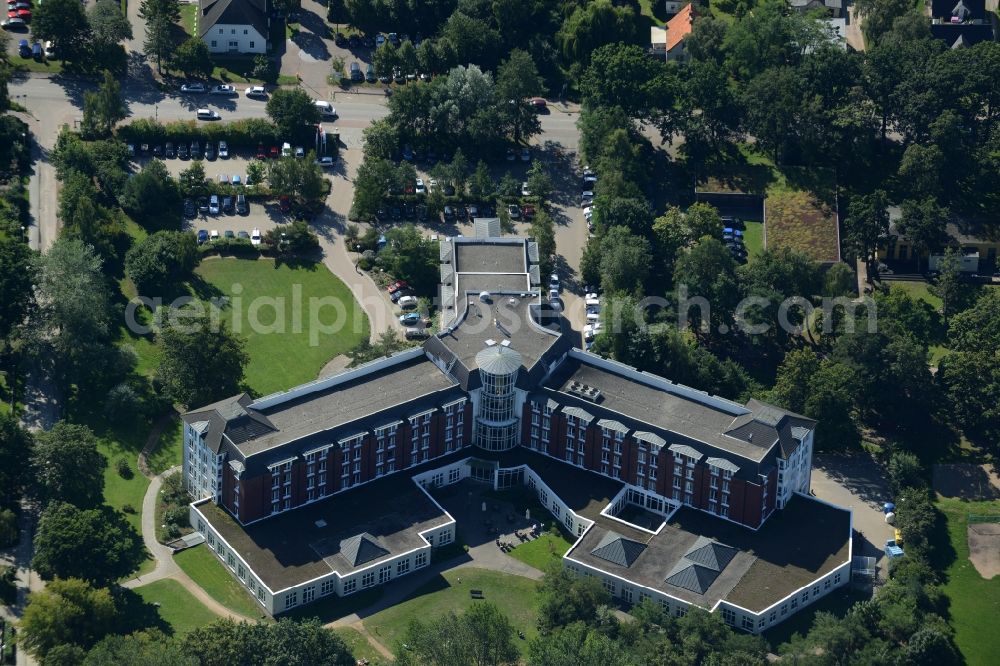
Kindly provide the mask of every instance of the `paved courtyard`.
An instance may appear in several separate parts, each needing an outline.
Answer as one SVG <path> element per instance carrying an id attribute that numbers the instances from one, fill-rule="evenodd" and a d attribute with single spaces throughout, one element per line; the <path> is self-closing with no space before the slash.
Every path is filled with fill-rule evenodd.
<path id="1" fill-rule="evenodd" d="M 885 541 L 893 537 L 893 527 L 887 524 L 882 509 L 883 502 L 892 501 L 892 493 L 878 466 L 866 455 L 817 454 L 814 458 L 814 467 L 812 473 L 812 492 L 816 498 L 853 510 L 853 528 L 862 537 L 855 539 L 854 555 L 877 557 L 881 579 L 886 577 L 888 561 L 883 552 Z"/>

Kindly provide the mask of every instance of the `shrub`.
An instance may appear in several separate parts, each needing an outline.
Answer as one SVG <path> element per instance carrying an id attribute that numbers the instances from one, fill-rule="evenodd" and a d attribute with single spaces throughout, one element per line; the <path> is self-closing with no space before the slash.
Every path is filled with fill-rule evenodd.
<path id="1" fill-rule="evenodd" d="M 17 515 L 10 509 L 0 510 L 0 547 L 3 547 L 15 545 L 19 540 L 19 528 Z"/>
<path id="2" fill-rule="evenodd" d="M 104 411 L 109 420 L 133 422 L 142 411 L 142 399 L 134 387 L 129 382 L 122 382 L 112 388 L 105 399 Z"/>
<path id="3" fill-rule="evenodd" d="M 164 514 L 164 522 L 171 525 L 175 525 L 179 527 L 185 527 L 189 526 L 189 513 L 186 506 L 172 506 L 167 508 Z"/>
<path id="4" fill-rule="evenodd" d="M 372 260 L 366 257 L 362 257 L 362 258 L 358 260 L 357 265 L 358 268 L 363 271 L 370 271 L 373 265 Z"/>
<path id="5" fill-rule="evenodd" d="M 131 479 L 134 474 L 132 469 L 128 462 L 125 458 L 119 458 L 116 463 L 116 469 L 118 474 L 124 479 Z"/>
<path id="6" fill-rule="evenodd" d="M 180 528 L 176 525 L 171 523 L 167 523 L 163 529 L 164 540 L 168 541 L 179 538 L 181 535 Z"/>
<path id="7" fill-rule="evenodd" d="M 16 601 L 16 569 L 11 566 L 0 566 L 0 602 L 6 605 L 13 605 Z"/>
<path id="8" fill-rule="evenodd" d="M 136 512 L 135 508 L 130 504 L 126 504 L 122 506 L 122 512 L 128 514 L 135 514 Z"/>
<path id="9" fill-rule="evenodd" d="M 255 150 L 260 142 L 267 146 L 278 145 L 283 141 L 308 137 L 279 137 L 277 127 L 267 119 L 259 118 L 248 118 L 230 122 L 199 125 L 194 121 L 172 121 L 164 124 L 148 119 L 140 119 L 118 128 L 118 137 L 124 141 L 139 143 L 145 142 L 156 144 L 198 141 L 202 143 L 226 140 L 230 149 Z M 314 131 L 305 127 L 310 132 Z"/>

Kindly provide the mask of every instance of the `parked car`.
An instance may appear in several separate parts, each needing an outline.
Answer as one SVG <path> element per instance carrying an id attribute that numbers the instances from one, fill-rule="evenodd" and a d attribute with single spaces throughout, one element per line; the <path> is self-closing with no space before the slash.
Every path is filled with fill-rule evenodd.
<path id="1" fill-rule="evenodd" d="M 211 195 L 209 201 L 209 206 L 208 210 L 209 214 L 214 215 L 218 215 L 220 210 L 220 200 L 218 195 Z M 217 232 L 212 232 L 215 233 L 215 238 L 217 238 Z"/>
<path id="2" fill-rule="evenodd" d="M 415 194 L 422 195 L 426 194 L 426 190 L 424 182 L 422 178 L 417 178 L 415 182 Z"/>
<path id="3" fill-rule="evenodd" d="M 44 54 L 47 59 L 52 59 L 56 56 L 53 41 L 49 40 L 44 43 Z"/>
<path id="4" fill-rule="evenodd" d="M 334 165 L 334 159 L 330 156 L 324 156 L 316 159 L 315 163 L 323 168 L 332 168 Z"/>
<path id="5" fill-rule="evenodd" d="M 510 204 L 507 209 L 509 215 L 511 219 L 516 220 L 521 219 L 521 211 L 520 207 L 516 204 Z"/>
<path id="6" fill-rule="evenodd" d="M 230 239 L 230 240 L 235 238 L 235 233 L 231 230 L 225 230 L 224 232 L 224 236 L 226 239 Z"/>
<path id="7" fill-rule="evenodd" d="M 217 155 L 215 146 L 211 142 L 207 142 L 205 148 L 205 158 L 208 160 L 215 160 Z"/>
<path id="8" fill-rule="evenodd" d="M 218 120 L 222 118 L 219 113 L 211 109 L 205 108 L 199 108 L 196 112 L 197 119 L 202 120 Z"/>
<path id="9" fill-rule="evenodd" d="M 387 290 L 390 295 L 402 289 L 408 288 L 408 283 L 402 280 L 398 280 L 387 285 Z"/>
<path id="10" fill-rule="evenodd" d="M 291 208 L 291 202 L 289 196 L 285 195 L 281 195 L 279 198 L 279 209 L 282 213 L 286 213 L 290 212 Z"/>
<path id="11" fill-rule="evenodd" d="M 198 199 L 198 212 L 203 215 L 209 213 L 209 201 L 208 197 L 203 196 Z"/>
<path id="12" fill-rule="evenodd" d="M 373 64 L 370 63 L 367 65 L 365 77 L 368 83 L 376 83 L 377 79 L 375 71 Z"/>
<path id="13" fill-rule="evenodd" d="M 240 175 L 238 174 L 234 174 L 231 179 L 231 184 L 234 186 L 238 186 L 236 187 L 242 186 L 242 180 Z"/>
<path id="14" fill-rule="evenodd" d="M 227 174 L 217 174 L 217 180 L 220 185 L 227 184 L 229 184 L 229 178 Z"/>
<path id="15" fill-rule="evenodd" d="M 525 197 L 532 196 L 527 181 L 523 181 L 521 185 L 521 196 Z"/>
<path id="16" fill-rule="evenodd" d="M 522 147 L 520 155 L 521 161 L 525 162 L 529 162 L 531 160 L 531 156 L 530 151 L 528 147 Z"/>
<path id="17" fill-rule="evenodd" d="M 16 17 L 14 18 L 9 18 L 0 24 L 4 30 L 11 31 L 27 31 L 27 22 L 22 18 Z"/>
<path id="18" fill-rule="evenodd" d="M 245 195 L 241 193 L 237 195 L 236 200 L 236 210 L 238 214 L 243 215 L 247 215 L 249 212 L 249 205 Z"/>
<path id="19" fill-rule="evenodd" d="M 328 101 L 322 100 L 317 100 L 313 103 L 322 116 L 327 117 L 333 117 L 337 115 L 334 107 Z"/>
<path id="20" fill-rule="evenodd" d="M 289 142 L 283 142 L 281 149 L 281 157 L 288 157 L 292 155 L 292 148 Z"/>
<path id="21" fill-rule="evenodd" d="M 265 159 L 268 155 L 266 147 L 262 144 L 258 144 L 256 155 L 256 159 Z"/>
<path id="22" fill-rule="evenodd" d="M 183 212 L 184 216 L 188 218 L 192 218 L 196 216 L 197 212 L 197 208 L 194 201 L 189 198 L 184 200 L 183 205 Z"/>
<path id="23" fill-rule="evenodd" d="M 274 159 L 278 159 L 281 155 L 281 151 L 280 147 L 276 146 L 271 146 L 268 153 L 268 157 Z"/>
<path id="24" fill-rule="evenodd" d="M 210 231 L 209 238 L 210 241 L 215 241 L 219 240 L 220 236 L 218 230 L 214 229 Z"/>
<path id="25" fill-rule="evenodd" d="M 416 307 L 418 303 L 418 299 L 414 296 L 405 296 L 398 299 L 397 305 L 402 309 L 412 309 Z"/>
<path id="26" fill-rule="evenodd" d="M 547 103 L 545 99 L 540 97 L 534 97 L 529 100 L 529 105 L 533 107 L 537 112 L 543 112 L 547 110 Z"/>
<path id="27" fill-rule="evenodd" d="M 180 88 L 181 92 L 188 93 L 203 93 L 207 91 L 206 87 L 203 83 L 197 82 L 183 83 Z"/>
<path id="28" fill-rule="evenodd" d="M 397 303 L 401 298 L 414 295 L 414 293 L 408 288 L 404 288 L 390 294 L 390 299 L 393 303 Z"/>
<path id="29" fill-rule="evenodd" d="M 421 322 L 421 317 L 419 313 L 415 312 L 411 312 L 401 315 L 399 318 L 400 324 L 407 326 L 413 326 Z"/>
<path id="30" fill-rule="evenodd" d="M 304 147 L 300 146 L 296 146 L 294 149 L 294 156 L 297 158 L 304 158 L 305 154 Z"/>
<path id="31" fill-rule="evenodd" d="M 237 94 L 235 86 L 228 84 L 221 84 L 212 87 L 209 94 L 223 96 L 232 96 Z"/>
<path id="32" fill-rule="evenodd" d="M 267 97 L 267 93 L 266 89 L 262 86 L 250 86 L 245 89 L 244 93 L 246 97 L 253 98 L 263 99 Z"/>
<path id="33" fill-rule="evenodd" d="M 166 142 L 165 153 L 166 158 L 172 159 L 176 156 L 175 145 L 171 142 Z"/>
<path id="34" fill-rule="evenodd" d="M 509 161 L 515 161 L 516 159 L 516 154 L 513 148 L 508 148 L 506 152 L 506 160 Z"/>
<path id="35" fill-rule="evenodd" d="M 197 232 L 197 241 L 199 245 L 204 243 L 208 241 L 209 235 L 207 230 L 202 229 Z"/>
<path id="36" fill-rule="evenodd" d="M 153 146 L 152 151 L 153 155 L 158 158 L 162 158 L 164 155 L 164 149 L 162 145 L 158 144 Z"/>
<path id="37" fill-rule="evenodd" d="M 350 65 L 350 77 L 352 82 L 360 82 L 364 81 L 364 75 L 361 70 L 359 63 L 353 61 Z"/>
<path id="38" fill-rule="evenodd" d="M 188 159 L 189 155 L 189 151 L 188 144 L 184 143 L 179 143 L 177 151 L 178 157 L 181 159 Z"/>
<path id="39" fill-rule="evenodd" d="M 32 58 L 39 61 L 42 60 L 43 54 L 42 45 L 38 42 L 34 42 L 32 45 Z"/>
<path id="40" fill-rule="evenodd" d="M 21 19 L 27 22 L 31 20 L 31 11 L 28 9 L 15 9 L 8 11 L 8 19 Z"/>
<path id="41" fill-rule="evenodd" d="M 229 157 L 228 145 L 226 141 L 219 141 L 218 146 L 218 154 L 220 158 L 224 159 L 228 159 Z"/>
<path id="42" fill-rule="evenodd" d="M 200 159 L 202 155 L 201 147 L 198 141 L 192 141 L 190 148 L 190 154 L 192 159 Z"/>
<path id="43" fill-rule="evenodd" d="M 237 238 L 242 239 L 249 240 L 250 238 L 249 233 L 243 230 L 241 230 L 237 232 Z"/>
<path id="44" fill-rule="evenodd" d="M 409 340 L 414 340 L 427 338 L 429 335 L 428 331 L 424 328 L 412 327 L 407 327 L 404 331 L 404 337 Z"/>
<path id="45" fill-rule="evenodd" d="M 19 55 L 23 58 L 27 58 L 31 56 L 31 51 L 29 43 L 27 39 L 21 39 L 18 46 L 19 50 Z"/>
<path id="46" fill-rule="evenodd" d="M 259 246 L 262 242 L 262 238 L 261 233 L 259 228 L 255 228 L 251 231 L 250 238 L 251 244 L 255 246 Z"/>

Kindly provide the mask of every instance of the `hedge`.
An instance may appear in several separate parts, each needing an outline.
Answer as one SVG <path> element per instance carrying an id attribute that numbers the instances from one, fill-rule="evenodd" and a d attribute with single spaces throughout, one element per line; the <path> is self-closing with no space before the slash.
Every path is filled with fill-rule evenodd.
<path id="1" fill-rule="evenodd" d="M 195 121 L 172 121 L 164 124 L 148 119 L 140 119 L 116 129 L 119 139 L 135 143 L 144 143 L 160 144 L 168 141 L 177 142 L 185 141 L 216 142 L 222 140 L 227 141 L 230 149 L 246 149 L 253 150 L 262 143 L 268 146 L 279 145 L 287 139 L 279 138 L 277 127 L 268 120 L 259 118 L 248 118 L 225 123 L 199 124 Z"/>

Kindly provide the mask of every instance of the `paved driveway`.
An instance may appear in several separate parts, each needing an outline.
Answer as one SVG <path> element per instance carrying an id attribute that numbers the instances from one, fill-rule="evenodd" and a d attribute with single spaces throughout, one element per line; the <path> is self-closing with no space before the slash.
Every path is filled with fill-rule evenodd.
<path id="1" fill-rule="evenodd" d="M 878 466 L 866 455 L 851 455 L 819 454 L 814 457 L 814 467 L 812 473 L 812 491 L 817 498 L 853 510 L 853 527 L 864 538 L 855 540 L 854 556 L 872 556 L 878 559 L 881 577 L 885 577 L 887 569 L 887 558 L 883 558 L 883 548 L 886 540 L 893 537 L 893 527 L 885 523 L 882 505 L 885 501 L 891 501 L 892 495 L 887 482 Z"/>

